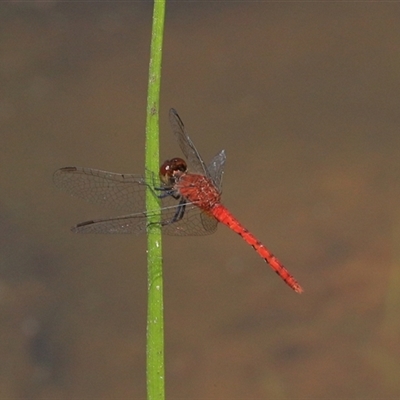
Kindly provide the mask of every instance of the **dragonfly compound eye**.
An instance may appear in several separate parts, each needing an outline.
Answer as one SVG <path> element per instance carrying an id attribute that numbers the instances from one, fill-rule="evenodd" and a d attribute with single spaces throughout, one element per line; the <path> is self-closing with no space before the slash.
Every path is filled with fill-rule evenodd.
<path id="1" fill-rule="evenodd" d="M 175 183 L 176 179 L 180 177 L 184 173 L 187 171 L 187 164 L 183 159 L 179 158 L 173 158 L 173 159 L 165 161 L 160 168 L 160 178 L 164 184 L 171 184 Z"/>

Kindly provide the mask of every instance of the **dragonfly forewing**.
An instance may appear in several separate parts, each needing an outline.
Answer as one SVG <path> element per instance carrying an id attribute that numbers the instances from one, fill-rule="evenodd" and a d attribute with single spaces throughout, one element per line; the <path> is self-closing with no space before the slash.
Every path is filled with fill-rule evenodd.
<path id="1" fill-rule="evenodd" d="M 157 177 L 147 182 L 142 175 L 122 174 L 88 168 L 76 167 L 66 167 L 58 170 L 53 174 L 53 181 L 57 187 L 76 197 L 114 209 L 129 212 L 129 214 L 105 219 L 90 220 L 77 225 L 72 230 L 78 233 L 122 233 L 139 234 L 147 231 L 147 216 L 159 213 L 163 232 L 170 235 L 205 235 L 213 233 L 217 227 L 217 220 L 209 214 L 203 212 L 191 202 L 184 205 L 184 210 L 177 208 L 183 206 L 176 192 L 168 194 Z M 187 134 L 182 121 L 175 110 L 170 109 L 170 122 L 181 149 L 186 157 L 192 172 L 201 174 L 210 178 L 218 190 L 221 190 L 223 172 L 226 158 L 224 150 L 217 154 L 207 168 L 202 158 L 191 140 Z M 161 212 L 145 212 L 145 206 L 146 190 L 149 186 L 155 197 L 161 198 L 162 207 Z"/>
<path id="2" fill-rule="evenodd" d="M 143 175 L 123 174 L 115 173 L 88 168 L 76 167 L 65 167 L 56 171 L 53 176 L 53 180 L 56 186 L 74 196 L 85 200 L 94 203 L 118 210 L 134 213 L 138 213 L 144 210 L 145 202 L 145 194 L 147 185 Z"/>
<path id="3" fill-rule="evenodd" d="M 120 174 L 88 168 L 76 167 L 66 167 L 58 170 L 54 173 L 53 179 L 56 186 L 74 196 L 95 203 L 115 209 L 129 211 L 130 214 L 114 217 L 85 221 L 72 228 L 72 232 L 79 233 L 126 234 L 138 234 L 145 233 L 147 229 L 147 217 L 157 212 L 145 212 L 145 193 L 147 186 L 153 187 L 154 183 L 147 185 L 143 175 L 125 174 Z M 163 232 L 167 234 L 180 236 L 189 235 L 207 235 L 213 233 L 217 227 L 217 220 L 205 214 L 197 207 L 190 203 L 186 204 L 183 219 L 174 221 L 180 201 L 170 196 L 165 196 L 161 199 L 162 207 L 160 212 Z M 153 188 L 154 195 L 158 196 L 164 192 Z"/>
<path id="4" fill-rule="evenodd" d="M 171 108 L 169 113 L 170 123 L 173 131 L 180 147 L 184 155 L 189 166 L 189 172 L 194 173 L 198 173 L 207 176 L 209 176 L 206 166 L 202 158 L 194 145 L 194 144 L 187 134 L 183 123 L 175 109 Z"/>

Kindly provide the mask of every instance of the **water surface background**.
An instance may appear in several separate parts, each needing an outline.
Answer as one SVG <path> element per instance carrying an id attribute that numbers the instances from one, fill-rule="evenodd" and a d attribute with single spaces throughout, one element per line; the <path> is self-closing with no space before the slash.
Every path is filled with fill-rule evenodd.
<path id="1" fill-rule="evenodd" d="M 221 226 L 216 234 L 206 237 L 164 237 L 167 399 L 392 399 L 400 397 L 400 341 L 400 263 L 400 129 L 400 17 L 398 5 L 369 3 L 170 2 L 167 12 L 161 102 L 162 160 L 181 155 L 168 124 L 168 108 L 176 107 L 206 162 L 223 147 L 228 154 L 222 199 L 232 212 L 284 262 L 306 290 L 302 296 L 293 293 L 238 236 Z M 35 2 L 3 4 L 1 16 L 0 171 L 0 268 L 1 356 L 0 392 L 3 399 L 145 399 L 146 277 L 146 237 L 73 235 L 68 228 L 82 220 L 117 215 L 59 192 L 52 184 L 52 173 L 61 166 L 78 165 L 119 172 L 141 173 L 144 169 L 144 137 L 147 78 L 152 4 L 148 2 L 92 3 Z"/>

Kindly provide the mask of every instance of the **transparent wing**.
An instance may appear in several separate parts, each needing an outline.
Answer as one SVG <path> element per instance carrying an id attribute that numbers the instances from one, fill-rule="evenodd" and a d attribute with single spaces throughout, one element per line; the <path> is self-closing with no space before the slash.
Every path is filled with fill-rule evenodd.
<path id="1" fill-rule="evenodd" d="M 147 214 L 145 210 L 145 192 L 147 185 L 142 175 L 120 174 L 88 168 L 74 167 L 66 167 L 58 170 L 54 173 L 53 178 L 55 185 L 72 195 L 88 201 L 119 210 L 125 210 L 131 212 L 127 215 L 105 219 L 85 221 L 72 229 L 76 233 L 132 233 L 137 234 L 146 232 L 147 226 Z M 181 220 L 171 223 L 177 212 L 179 201 L 171 196 L 167 196 L 161 199 L 162 204 L 161 219 L 163 223 L 163 230 L 166 234 L 179 236 L 188 235 L 205 235 L 213 233 L 217 227 L 217 221 L 212 217 L 204 213 L 197 207 L 192 204 L 186 204 L 184 216 Z M 157 195 L 155 190 L 153 195 Z"/>
<path id="2" fill-rule="evenodd" d="M 224 150 L 220 152 L 213 158 L 208 166 L 208 170 L 211 178 L 212 179 L 214 184 L 221 193 L 222 187 L 222 182 L 224 170 L 226 159 L 226 155 Z"/>
<path id="3" fill-rule="evenodd" d="M 163 208 L 161 212 L 163 224 L 162 229 L 163 233 L 176 236 L 203 235 L 214 233 L 217 227 L 217 220 L 210 216 L 204 214 L 198 208 L 191 204 L 187 204 L 184 216 L 181 220 L 171 223 L 169 223 L 176 213 L 176 207 Z M 72 231 L 76 233 L 121 234 L 137 234 L 146 233 L 148 224 L 147 218 L 152 212 L 146 213 L 142 213 L 132 214 L 118 217 L 94 220 L 85 221 L 72 228 Z"/>
<path id="4" fill-rule="evenodd" d="M 87 201 L 123 211 L 128 211 L 132 213 L 138 213 L 144 211 L 146 184 L 145 179 L 140 175 L 113 173 L 89 168 L 75 167 L 65 167 L 56 171 L 53 176 L 53 181 L 56 186 L 72 195 L 83 199 Z"/>
<path id="5" fill-rule="evenodd" d="M 170 224 L 164 225 L 162 228 L 163 233 L 174 236 L 202 236 L 211 234 L 215 232 L 217 228 L 218 222 L 214 217 L 207 214 L 202 211 L 197 207 L 192 204 L 186 207 L 184 216 L 181 220 Z"/>
<path id="6" fill-rule="evenodd" d="M 161 188 L 161 184 L 157 178 L 152 182 L 147 182 L 142 175 L 126 174 L 121 174 L 81 167 L 65 167 L 56 171 L 53 176 L 53 180 L 56 186 L 72 195 L 93 203 L 124 211 L 130 212 L 130 214 L 112 218 L 86 221 L 73 228 L 73 232 L 86 233 L 141 233 L 147 230 L 147 216 L 150 214 L 145 212 L 145 198 L 146 188 L 151 187 L 155 197 L 162 193 L 153 187 Z M 214 232 L 217 227 L 217 219 L 203 212 L 192 204 L 186 204 L 183 218 L 172 223 L 179 207 L 179 201 L 171 196 L 164 196 L 162 200 L 161 218 L 164 232 L 170 235 L 206 235 Z M 171 125 L 182 151 L 187 159 L 192 172 L 196 172 L 208 176 L 219 190 L 221 190 L 223 173 L 226 158 L 224 149 L 214 157 L 207 169 L 203 160 L 185 130 L 183 122 L 175 110 L 171 109 L 169 113 Z"/>
<path id="7" fill-rule="evenodd" d="M 183 123 L 175 109 L 171 108 L 169 114 L 170 123 L 173 131 L 178 141 L 178 143 L 184 155 L 189 166 L 189 172 L 203 174 L 201 175 L 210 176 L 208 172 L 207 168 L 202 158 L 194 145 L 192 141 L 187 134 Z"/>

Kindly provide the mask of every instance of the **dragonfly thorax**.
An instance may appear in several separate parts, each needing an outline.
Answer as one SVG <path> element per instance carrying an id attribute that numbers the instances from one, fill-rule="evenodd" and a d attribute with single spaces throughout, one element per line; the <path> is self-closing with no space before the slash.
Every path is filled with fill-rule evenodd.
<path id="1" fill-rule="evenodd" d="M 187 164 L 183 159 L 179 158 L 173 158 L 173 159 L 165 161 L 160 168 L 159 174 L 161 180 L 165 185 L 169 186 L 173 186 L 179 179 L 187 170 Z"/>

